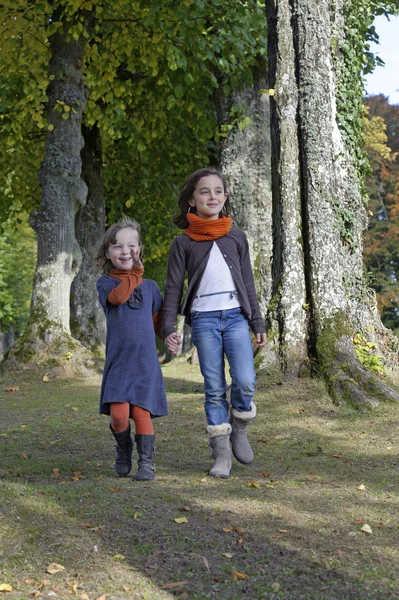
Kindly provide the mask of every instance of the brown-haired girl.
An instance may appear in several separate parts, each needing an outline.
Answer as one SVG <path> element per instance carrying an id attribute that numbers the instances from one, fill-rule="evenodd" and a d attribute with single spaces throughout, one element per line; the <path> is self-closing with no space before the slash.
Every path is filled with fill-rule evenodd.
<path id="1" fill-rule="evenodd" d="M 138 453 L 138 469 L 133 479 L 145 481 L 154 479 L 155 473 L 153 457 L 155 436 L 151 418 L 168 414 L 163 378 L 157 355 L 154 332 L 160 337 L 160 313 L 162 305 L 162 297 L 158 286 L 153 280 L 143 279 L 144 268 L 141 259 L 140 227 L 137 222 L 125 217 L 110 227 L 105 233 L 96 257 L 96 263 L 104 273 L 97 282 L 99 300 L 105 314 L 107 323 L 106 356 L 100 398 L 100 413 L 111 416 L 110 429 L 117 443 L 115 469 L 119 476 L 126 476 L 131 472 L 133 443 L 129 419 L 133 419 L 135 426 L 135 440 Z"/>
<path id="2" fill-rule="evenodd" d="M 230 476 L 232 462 L 230 443 L 235 457 L 240 463 L 249 464 L 253 459 L 253 452 L 247 437 L 247 426 L 256 417 L 256 407 L 253 398 L 255 390 L 255 376 L 252 344 L 249 327 L 256 336 L 256 347 L 261 348 L 266 342 L 265 327 L 257 301 L 247 239 L 244 232 L 232 226 L 225 179 L 221 173 L 210 167 L 193 172 L 181 188 L 178 200 L 180 213 L 173 221 L 185 232 L 174 239 L 170 251 L 162 317 L 162 330 L 169 352 L 176 354 L 182 341 L 175 329 L 178 312 L 186 316 L 186 322 L 192 326 L 192 340 L 197 348 L 201 372 L 204 378 L 205 404 L 207 431 L 215 462 L 210 472 L 210 476 L 226 478 Z M 224 363 L 225 354 L 229 363 L 232 381 L 230 399 L 228 403 Z M 186 271 L 188 276 L 188 288 L 181 307 L 180 305 Z"/>

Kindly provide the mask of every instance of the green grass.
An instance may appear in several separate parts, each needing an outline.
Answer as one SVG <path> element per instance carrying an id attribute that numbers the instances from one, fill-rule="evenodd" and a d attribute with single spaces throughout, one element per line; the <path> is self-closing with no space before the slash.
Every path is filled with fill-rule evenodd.
<path id="1" fill-rule="evenodd" d="M 249 429 L 256 460 L 248 467 L 235 462 L 230 480 L 215 480 L 206 476 L 212 463 L 205 431 L 201 376 L 197 366 L 175 361 L 163 367 L 169 402 L 169 417 L 155 420 L 157 477 L 154 482 L 144 483 L 116 477 L 113 470 L 114 443 L 108 429 L 108 418 L 98 415 L 99 378 L 42 382 L 40 374 L 2 379 L 0 393 L 0 584 L 12 585 L 12 591 L 1 595 L 13 599 L 72 597 L 94 600 L 105 593 L 107 599 L 234 599 L 337 600 L 354 599 L 387 600 L 399 598 L 399 497 L 398 492 L 399 446 L 398 438 L 399 406 L 389 403 L 365 414 L 333 405 L 320 381 L 309 379 L 257 391 L 258 417 Z M 66 569 L 52 575 L 45 571 L 50 563 L 60 563 Z M 360 531 L 365 523 L 372 527 L 372 535 Z M 186 516 L 188 523 L 179 524 L 173 519 Z M 16 391 L 6 392 L 4 388 L 18 386 Z"/>

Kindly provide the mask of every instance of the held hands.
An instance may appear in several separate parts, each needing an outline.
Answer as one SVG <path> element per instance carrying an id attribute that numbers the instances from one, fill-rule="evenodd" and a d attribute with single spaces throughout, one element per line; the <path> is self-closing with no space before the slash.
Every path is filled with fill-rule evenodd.
<path id="1" fill-rule="evenodd" d="M 165 338 L 165 343 L 170 353 L 175 355 L 179 352 L 181 345 L 182 342 L 181 337 L 178 333 L 174 332 Z"/>
<path id="2" fill-rule="evenodd" d="M 257 348 L 261 348 L 265 345 L 266 341 L 266 333 L 259 333 L 257 334 L 256 335 L 256 340 L 255 347 Z"/>

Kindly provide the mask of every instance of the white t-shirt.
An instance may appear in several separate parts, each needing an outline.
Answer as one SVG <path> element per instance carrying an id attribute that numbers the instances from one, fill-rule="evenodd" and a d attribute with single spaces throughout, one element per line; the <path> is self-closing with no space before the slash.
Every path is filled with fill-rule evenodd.
<path id="1" fill-rule="evenodd" d="M 219 249 L 218 245 L 214 242 L 212 246 L 208 262 L 202 278 L 200 284 L 197 294 L 192 304 L 191 311 L 198 311 L 203 312 L 207 311 L 222 310 L 239 307 L 240 306 L 234 282 L 229 268 Z"/>

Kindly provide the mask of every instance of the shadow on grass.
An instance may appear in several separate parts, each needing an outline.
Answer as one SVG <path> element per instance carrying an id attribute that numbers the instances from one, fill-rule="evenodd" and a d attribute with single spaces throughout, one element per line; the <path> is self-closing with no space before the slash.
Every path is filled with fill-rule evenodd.
<path id="1" fill-rule="evenodd" d="M 277 387 L 267 394 L 257 394 L 259 416 L 249 431 L 256 455 L 255 463 L 246 467 L 234 462 L 233 477 L 225 481 L 205 477 L 211 464 L 202 408 L 203 394 L 197 395 L 187 372 L 183 378 L 165 376 L 169 394 L 187 394 L 187 398 L 171 397 L 171 417 L 155 421 L 157 480 L 147 484 L 116 478 L 113 473 L 113 442 L 108 430 L 108 418 L 98 416 L 98 382 L 51 383 L 47 386 L 21 386 L 19 392 L 1 397 L 0 417 L 6 437 L 0 437 L 1 468 L 0 557 L 1 579 L 11 578 L 16 588 L 13 598 L 28 598 L 26 577 L 48 578 L 44 571 L 49 562 L 65 564 L 67 575 L 52 576 L 56 585 L 68 589 L 68 578 L 75 578 L 91 599 L 107 592 L 113 598 L 198 598 L 237 599 L 245 598 L 341 600 L 348 599 L 392 600 L 398 596 L 394 587 L 397 570 L 397 500 L 391 487 L 395 468 L 395 454 L 373 448 L 384 423 L 370 424 L 370 418 L 344 415 L 316 396 L 322 392 L 320 385 Z M 372 518 L 373 537 L 363 534 L 359 527 Z M 394 432 L 399 415 L 392 408 L 389 436 Z M 188 522 L 176 523 L 178 517 L 186 517 Z M 120 587 L 135 589 L 134 595 Z"/>

